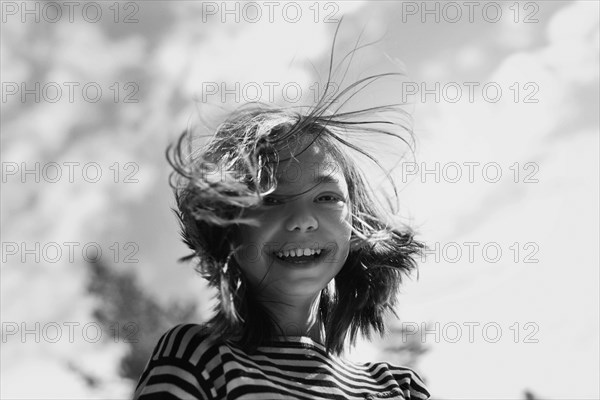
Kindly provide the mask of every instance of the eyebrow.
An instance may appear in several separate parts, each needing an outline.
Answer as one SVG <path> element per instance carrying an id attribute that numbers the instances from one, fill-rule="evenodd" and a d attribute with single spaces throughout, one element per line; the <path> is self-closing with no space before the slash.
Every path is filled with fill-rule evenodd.
<path id="1" fill-rule="evenodd" d="M 330 174 L 320 174 L 322 175 L 315 176 L 312 182 L 318 184 L 326 183 L 330 183 L 334 184 L 339 183 L 339 179 L 335 177 Z M 276 177 L 278 183 L 282 184 L 283 185 L 293 183 L 287 179 L 282 176 L 277 176 L 279 177 Z"/>

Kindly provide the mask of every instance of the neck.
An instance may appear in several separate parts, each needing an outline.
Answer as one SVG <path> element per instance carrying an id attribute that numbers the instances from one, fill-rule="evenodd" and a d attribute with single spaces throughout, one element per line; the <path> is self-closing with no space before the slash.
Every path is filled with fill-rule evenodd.
<path id="1" fill-rule="evenodd" d="M 277 301 L 270 301 L 266 299 L 259 299 L 259 302 L 270 311 L 281 329 L 280 336 L 307 336 L 322 344 L 324 340 L 324 334 L 321 328 L 322 325 L 319 311 L 320 297 L 321 292 L 309 297 L 295 296 L 285 296 Z"/>

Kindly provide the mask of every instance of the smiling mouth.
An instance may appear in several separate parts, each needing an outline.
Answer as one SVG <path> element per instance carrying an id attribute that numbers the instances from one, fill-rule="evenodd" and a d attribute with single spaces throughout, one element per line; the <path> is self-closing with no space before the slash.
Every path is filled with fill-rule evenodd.
<path id="1" fill-rule="evenodd" d="M 313 262 L 318 261 L 324 258 L 329 252 L 328 250 L 322 249 L 318 252 L 314 252 L 313 254 L 307 255 L 301 255 L 295 256 L 291 255 L 287 256 L 283 255 L 279 252 L 273 253 L 274 257 L 283 262 L 293 264 L 304 264 Z"/>

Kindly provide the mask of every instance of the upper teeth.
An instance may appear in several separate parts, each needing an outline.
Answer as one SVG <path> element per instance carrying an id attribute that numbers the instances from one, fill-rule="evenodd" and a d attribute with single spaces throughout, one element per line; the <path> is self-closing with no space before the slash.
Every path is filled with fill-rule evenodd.
<path id="1" fill-rule="evenodd" d="M 306 248 L 302 249 L 294 249 L 282 251 L 281 251 L 275 254 L 280 257 L 287 257 L 308 256 L 321 253 L 321 249 L 311 249 Z"/>

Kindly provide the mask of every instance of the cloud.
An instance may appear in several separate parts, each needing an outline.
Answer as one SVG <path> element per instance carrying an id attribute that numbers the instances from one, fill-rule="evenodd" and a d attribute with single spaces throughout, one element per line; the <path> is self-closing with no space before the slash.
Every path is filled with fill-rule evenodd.
<path id="1" fill-rule="evenodd" d="M 495 161 L 506 168 L 516 162 L 534 161 L 539 165 L 538 184 L 513 183 L 512 176 L 502 184 L 477 183 L 469 185 L 433 184 L 422 185 L 409 191 L 415 214 L 429 217 L 427 225 L 429 242 L 460 243 L 473 240 L 483 243 L 494 241 L 504 244 L 505 258 L 499 263 L 467 262 L 464 257 L 456 264 L 445 262 L 424 264 L 419 286 L 404 301 L 417 320 L 501 322 L 505 338 L 513 333 L 509 328 L 515 322 L 533 321 L 538 324 L 540 344 L 507 343 L 495 345 L 481 341 L 477 344 L 453 345 L 428 341 L 434 349 L 424 357 L 422 365 L 432 383 L 431 389 L 443 397 L 476 397 L 482 393 L 500 397 L 517 396 L 526 386 L 543 396 L 570 397 L 597 397 L 597 388 L 590 384 L 566 388 L 561 383 L 566 379 L 593 383 L 598 372 L 597 346 L 598 328 L 598 226 L 598 148 L 597 103 L 589 102 L 584 95 L 589 88 L 598 87 L 598 3 L 578 2 L 566 5 L 556 12 L 546 29 L 548 44 L 508 55 L 487 78 L 487 82 L 498 82 L 506 91 L 502 101 L 453 104 L 433 104 L 417 121 L 433 116 L 434 121 L 426 123 L 429 135 L 420 151 L 428 161 L 468 160 Z M 538 243 L 537 264 L 515 263 L 509 246 L 516 241 Z M 477 367 L 485 365 L 485 373 L 476 376 L 477 384 L 466 388 L 454 374 L 448 374 L 458 360 L 468 360 L 464 373 L 472 376 Z M 520 87 L 529 82 L 537 86 L 536 103 L 515 102 L 510 86 L 516 81 Z M 579 354 L 577 372 L 546 367 L 555 359 L 566 365 L 575 360 L 574 354 Z M 511 384 L 489 391 L 500 374 Z M 564 338 L 574 336 L 579 340 L 565 345 Z"/>

